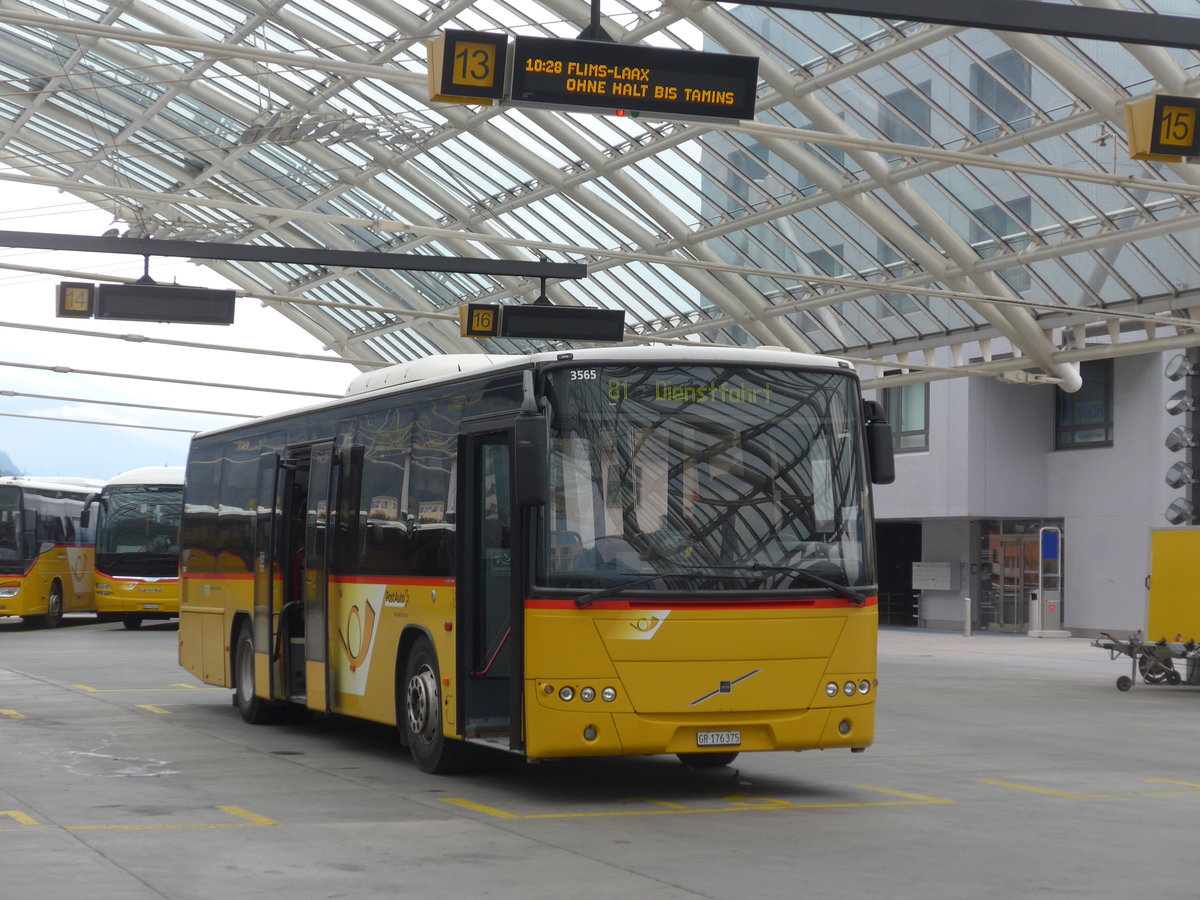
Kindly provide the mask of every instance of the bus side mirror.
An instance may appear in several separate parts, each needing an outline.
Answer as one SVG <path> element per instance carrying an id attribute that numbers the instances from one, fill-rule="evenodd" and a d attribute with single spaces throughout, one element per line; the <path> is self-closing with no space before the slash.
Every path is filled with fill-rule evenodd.
<path id="1" fill-rule="evenodd" d="M 80 528 L 89 528 L 91 506 L 100 499 L 100 494 L 89 494 L 85 499 L 80 514 Z"/>
<path id="2" fill-rule="evenodd" d="M 895 479 L 894 453 L 891 427 L 887 421 L 883 406 L 876 401 L 864 400 L 863 404 L 866 446 L 871 480 L 873 484 L 892 484 Z"/>
<path id="3" fill-rule="evenodd" d="M 517 505 L 529 507 L 544 506 L 547 500 L 548 457 L 548 424 L 546 416 L 538 414 L 521 414 L 514 421 L 514 494 Z"/>

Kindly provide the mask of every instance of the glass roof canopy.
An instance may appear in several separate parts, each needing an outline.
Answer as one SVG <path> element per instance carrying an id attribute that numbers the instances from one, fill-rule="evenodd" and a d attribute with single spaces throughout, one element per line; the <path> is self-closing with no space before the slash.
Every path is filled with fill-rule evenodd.
<path id="1" fill-rule="evenodd" d="M 1131 160 L 1126 149 L 1124 104 L 1156 93 L 1197 94 L 1200 56 L 1196 51 L 689 0 L 603 0 L 603 29 L 622 43 L 759 56 L 756 118 L 731 125 L 525 108 L 430 103 L 425 42 L 450 28 L 574 39 L 590 20 L 591 4 L 574 0 L 380 0 L 279 2 L 30 0 L 0 9 L 0 161 L 19 177 L 62 188 L 110 211 L 128 236 L 482 258 L 587 263 L 588 278 L 545 285 L 553 303 L 624 309 L 629 342 L 703 341 L 742 345 L 766 344 L 849 357 L 890 383 L 977 374 L 1077 388 L 1080 359 L 1200 345 L 1200 174 L 1191 165 Z M 532 278 L 218 261 L 206 263 L 364 369 L 434 354 L 548 349 L 546 342 L 460 338 L 457 309 L 466 302 L 532 302 L 543 287 Z M 1127 10 L 1175 15 L 1192 5 L 1162 0 L 1127 0 Z"/>

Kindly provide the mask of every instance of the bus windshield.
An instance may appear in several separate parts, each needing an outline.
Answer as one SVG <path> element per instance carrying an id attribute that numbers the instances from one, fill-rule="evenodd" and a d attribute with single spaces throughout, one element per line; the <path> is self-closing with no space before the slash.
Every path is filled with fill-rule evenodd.
<path id="1" fill-rule="evenodd" d="M 627 586 L 630 591 L 783 590 L 867 587 L 874 577 L 867 542 L 867 490 L 857 383 L 848 372 L 689 365 L 668 367 L 596 366 L 556 369 L 548 373 L 546 393 L 551 409 L 550 500 L 543 518 L 536 582 L 543 587 L 578 588 L 612 596 Z M 852 589 L 842 595 L 862 598 Z"/>
<path id="2" fill-rule="evenodd" d="M 177 575 L 180 518 L 182 513 L 182 486 L 137 486 L 106 490 L 100 509 L 96 540 L 96 566 L 107 574 L 117 576 L 169 577 Z"/>

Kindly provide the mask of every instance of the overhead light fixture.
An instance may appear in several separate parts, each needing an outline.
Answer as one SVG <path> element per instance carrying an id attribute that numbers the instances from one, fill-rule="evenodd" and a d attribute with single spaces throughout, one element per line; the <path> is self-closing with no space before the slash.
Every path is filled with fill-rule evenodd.
<path id="1" fill-rule="evenodd" d="M 1168 486 L 1172 488 L 1179 488 L 1195 483 L 1193 468 L 1189 463 L 1180 461 L 1173 464 L 1166 473 L 1165 480 Z"/>
<path id="2" fill-rule="evenodd" d="M 1178 498 L 1172 502 L 1166 511 L 1165 516 L 1168 522 L 1175 525 L 1189 524 L 1193 521 L 1194 513 L 1194 506 L 1190 501 L 1184 498 Z"/>
<path id="3" fill-rule="evenodd" d="M 1197 367 L 1191 362 L 1186 354 L 1181 353 L 1175 355 L 1169 360 L 1164 368 L 1164 374 L 1166 378 L 1172 381 L 1178 381 L 1186 377 L 1197 374 Z"/>
<path id="4" fill-rule="evenodd" d="M 1185 426 L 1176 426 L 1168 435 L 1165 441 L 1165 445 L 1168 450 L 1172 452 L 1177 452 L 1184 449 L 1193 448 L 1197 446 L 1193 431 Z"/>
<path id="5" fill-rule="evenodd" d="M 1166 401 L 1165 408 L 1170 415 L 1177 415 L 1183 413 L 1196 411 L 1197 407 L 1195 398 L 1191 395 L 1187 389 L 1178 391 L 1174 394 Z"/>

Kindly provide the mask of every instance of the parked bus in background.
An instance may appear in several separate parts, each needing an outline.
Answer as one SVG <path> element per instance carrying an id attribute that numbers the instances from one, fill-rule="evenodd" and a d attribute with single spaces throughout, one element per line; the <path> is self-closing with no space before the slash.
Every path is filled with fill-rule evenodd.
<path id="1" fill-rule="evenodd" d="M 102 487 L 103 481 L 83 478 L 22 476 L 0 476 L 0 616 L 22 616 L 27 622 L 49 628 L 58 627 L 65 613 L 94 612 L 92 534 L 80 521 L 86 498 Z"/>
<path id="2" fill-rule="evenodd" d="M 393 724 L 421 770 L 444 773 L 466 764 L 478 744 L 535 759 L 668 753 L 694 766 L 722 766 L 742 751 L 866 748 L 874 738 L 877 612 L 870 482 L 891 480 L 891 438 L 878 404 L 862 401 L 856 372 L 844 361 L 777 350 L 704 346 L 594 349 L 510 357 L 475 355 L 431 358 L 358 377 L 346 398 L 195 436 L 189 453 L 181 547 L 180 663 L 206 683 L 232 687 L 242 718 L 255 724 L 315 711 Z"/>
<path id="3" fill-rule="evenodd" d="M 97 613 L 102 617 L 120 617 L 127 629 L 138 629 L 145 619 L 168 619 L 179 615 L 179 531 L 182 511 L 184 471 L 183 467 L 142 467 L 120 474 L 105 483 L 99 495 L 90 498 L 88 518 L 95 504 L 95 588 Z"/>

